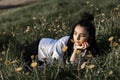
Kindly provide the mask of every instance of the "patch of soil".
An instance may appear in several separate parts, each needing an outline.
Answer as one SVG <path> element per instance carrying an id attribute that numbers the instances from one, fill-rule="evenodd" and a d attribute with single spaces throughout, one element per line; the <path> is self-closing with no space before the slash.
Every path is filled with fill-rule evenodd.
<path id="1" fill-rule="evenodd" d="M 8 9 L 19 7 L 23 6 L 34 3 L 35 2 L 37 2 L 37 0 L 0 0 L 0 13 Z"/>

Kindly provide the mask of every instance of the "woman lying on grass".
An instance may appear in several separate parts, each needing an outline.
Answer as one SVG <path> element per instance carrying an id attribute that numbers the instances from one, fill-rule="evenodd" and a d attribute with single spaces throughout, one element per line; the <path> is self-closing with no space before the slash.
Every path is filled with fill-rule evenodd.
<path id="1" fill-rule="evenodd" d="M 78 59 L 78 57 L 76 51 L 79 50 L 80 50 L 82 58 L 80 62 L 81 65 L 85 60 L 86 62 L 85 55 L 89 52 L 94 56 L 98 53 L 97 44 L 96 45 L 95 34 L 95 27 L 93 23 L 94 17 L 93 15 L 88 13 L 84 13 L 80 21 L 79 21 L 74 25 L 71 33 L 70 36 L 65 36 L 59 39 L 59 40 L 48 38 L 43 38 L 36 41 L 29 45 L 24 48 L 25 51 L 23 57 L 24 55 L 24 60 L 28 65 L 29 67 L 32 61 L 31 56 L 34 55 L 38 55 L 38 58 L 37 58 L 40 65 L 42 65 L 44 61 L 45 58 L 47 62 L 47 63 L 51 62 L 55 59 L 57 60 L 60 65 L 64 60 L 65 57 L 66 62 L 69 63 L 73 63 L 77 61 Z M 64 48 L 67 48 L 67 50 L 64 50 Z"/>

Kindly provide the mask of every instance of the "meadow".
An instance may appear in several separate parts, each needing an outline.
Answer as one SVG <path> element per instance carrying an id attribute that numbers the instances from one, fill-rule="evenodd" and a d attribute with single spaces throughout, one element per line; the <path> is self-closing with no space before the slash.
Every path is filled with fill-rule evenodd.
<path id="1" fill-rule="evenodd" d="M 119 80 L 120 76 L 120 22 L 120 1 L 118 0 L 40 0 L 36 3 L 34 3 L 30 5 L 17 8 L 10 9 L 0 13 L 0 80 Z M 89 62 L 85 63 L 85 66 L 80 67 L 78 64 L 72 65 L 71 64 L 67 65 L 63 63 L 62 65 L 58 65 L 56 60 L 54 64 L 48 64 L 44 63 L 44 67 L 41 69 L 36 68 L 37 64 L 34 60 L 32 67 L 34 67 L 33 68 L 32 72 L 24 72 L 24 67 L 25 63 L 22 60 L 21 47 L 28 45 L 33 41 L 40 38 L 45 37 L 53 38 L 58 39 L 63 36 L 68 35 L 70 34 L 72 27 L 80 18 L 83 12 L 89 12 L 94 14 L 95 18 L 94 22 L 96 29 L 96 38 L 100 52 L 100 54 L 96 57 L 95 58 L 90 55 L 87 56 Z"/>

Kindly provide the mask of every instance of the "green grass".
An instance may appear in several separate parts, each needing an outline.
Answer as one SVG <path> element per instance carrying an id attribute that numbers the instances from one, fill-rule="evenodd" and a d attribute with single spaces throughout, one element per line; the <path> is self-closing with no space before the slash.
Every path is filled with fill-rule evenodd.
<path id="1" fill-rule="evenodd" d="M 120 32 L 119 34 L 120 28 L 119 29 L 120 23 L 120 1 L 118 0 L 103 0 L 97 1 L 99 0 L 65 0 L 41 0 L 34 4 L 18 8 L 12 9 L 10 9 L 4 12 L 0 13 L 0 66 L 0 79 L 3 80 L 15 80 L 13 79 L 20 80 L 46 80 L 44 79 L 51 80 L 57 79 L 64 80 L 76 80 L 80 78 L 80 80 L 119 80 L 120 68 L 119 69 L 120 63 Z M 96 66 L 92 69 L 88 69 L 90 68 L 86 67 L 78 72 L 77 65 L 64 65 L 61 67 L 56 64 L 57 63 L 49 65 L 48 65 L 41 70 L 33 69 L 33 72 L 29 75 L 23 74 L 23 70 L 19 72 L 14 72 L 15 68 L 22 67 L 25 65 L 22 61 L 21 59 L 20 49 L 22 45 L 27 45 L 33 41 L 39 38 L 44 37 L 49 37 L 58 39 L 59 38 L 66 35 L 69 35 L 72 27 L 80 18 L 82 13 L 86 12 L 84 11 L 93 13 L 95 16 L 95 21 L 94 21 L 96 28 L 96 36 L 101 55 L 95 58 L 89 59 L 89 60 L 87 64 L 88 67 L 91 63 L 92 64 Z M 113 42 L 109 43 L 108 38 L 112 36 L 114 37 Z M 11 62 L 17 60 L 16 64 Z M 115 46 L 115 42 L 119 44 Z M 5 66 L 5 62 L 7 62 L 6 64 Z"/>

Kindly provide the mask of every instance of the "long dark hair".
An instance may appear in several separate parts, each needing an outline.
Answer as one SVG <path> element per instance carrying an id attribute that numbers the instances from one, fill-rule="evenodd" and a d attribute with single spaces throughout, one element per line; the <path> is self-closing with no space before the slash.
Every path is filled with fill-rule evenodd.
<path id="1" fill-rule="evenodd" d="M 92 14 L 88 13 L 85 12 L 82 17 L 81 20 L 76 23 L 73 27 L 72 31 L 70 35 L 70 37 L 67 44 L 68 48 L 65 54 L 65 56 L 70 57 L 73 51 L 73 46 L 74 44 L 72 40 L 73 40 L 74 29 L 75 29 L 77 25 L 81 25 L 80 26 L 85 28 L 87 31 L 89 35 L 88 42 L 90 46 L 88 49 L 92 54 L 93 56 L 97 54 L 98 52 L 98 50 L 95 36 L 96 34 L 96 32 L 95 27 L 93 23 L 94 17 Z"/>

